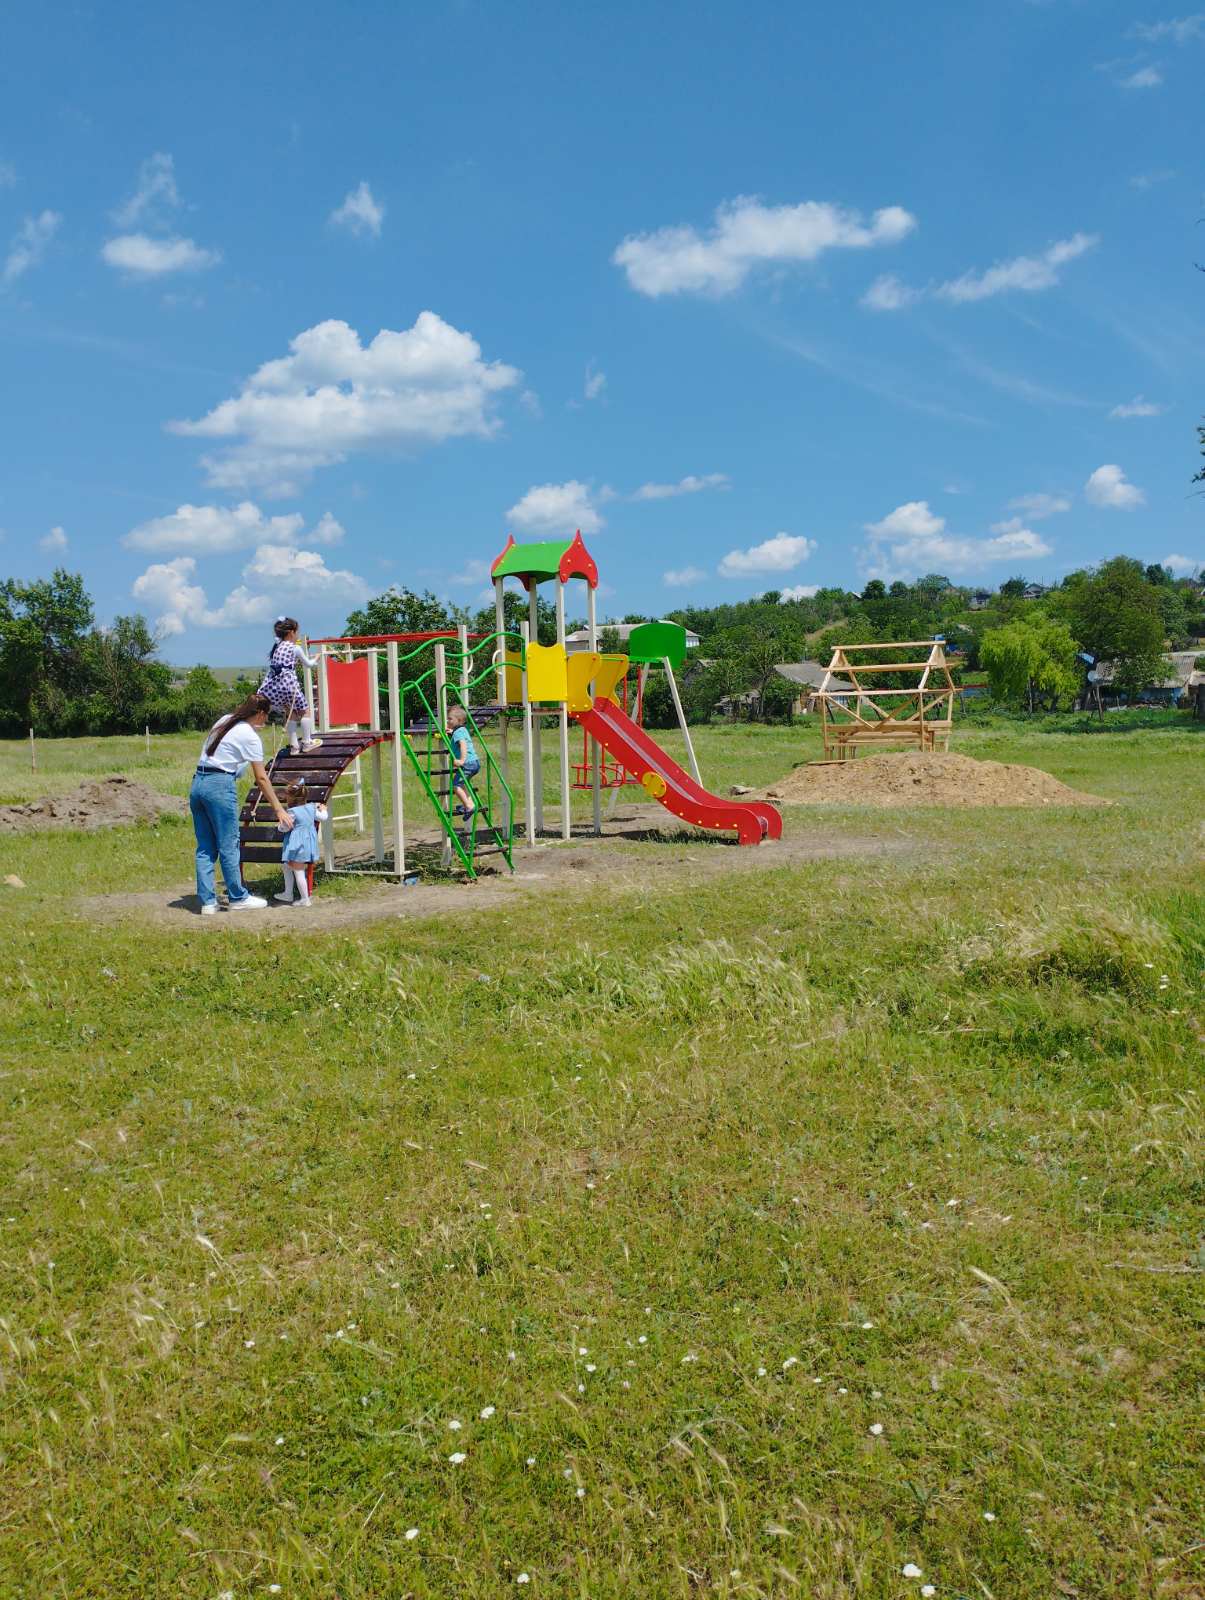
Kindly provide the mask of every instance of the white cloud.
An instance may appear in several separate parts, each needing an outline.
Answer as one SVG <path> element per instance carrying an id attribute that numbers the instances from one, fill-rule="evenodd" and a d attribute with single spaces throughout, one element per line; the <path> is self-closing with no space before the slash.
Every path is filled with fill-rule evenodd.
<path id="1" fill-rule="evenodd" d="M 792 206 L 768 207 L 755 197 L 739 197 L 716 208 L 714 227 L 705 235 L 692 226 L 667 226 L 648 234 L 629 235 L 614 252 L 612 262 L 625 270 L 631 288 L 652 297 L 681 291 L 719 295 L 735 292 L 757 266 L 813 261 L 831 248 L 863 248 L 898 242 L 916 227 L 915 217 L 897 205 L 875 211 L 868 225 L 859 213 L 827 202 L 808 201 Z"/>
<path id="2" fill-rule="evenodd" d="M 376 200 L 368 183 L 362 180 L 357 188 L 349 192 L 340 206 L 331 213 L 328 220 L 332 225 L 344 227 L 356 235 L 370 234 L 379 238 L 385 214 L 385 206 Z"/>
<path id="3" fill-rule="evenodd" d="M 1117 464 L 1105 464 L 1095 470 L 1086 482 L 1084 490 L 1086 499 L 1095 506 L 1114 509 L 1134 509 L 1145 504 L 1145 494 L 1140 488 L 1127 481 L 1124 471 Z"/>
<path id="4" fill-rule="evenodd" d="M 191 555 L 152 565 L 133 582 L 133 597 L 158 611 L 154 624 L 161 634 L 170 637 L 198 627 L 221 628 L 268 622 L 278 613 L 281 600 L 330 608 L 359 604 L 371 593 L 365 581 L 350 571 L 329 569 L 319 552 L 274 545 L 261 545 L 243 571 L 244 582 L 232 590 L 218 607 L 210 607 L 204 589 L 193 581 L 197 562 Z"/>
<path id="5" fill-rule="evenodd" d="M 156 152 L 142 163 L 133 195 L 111 214 L 117 227 L 128 230 L 106 241 L 101 250 L 102 259 L 110 266 L 136 279 L 149 280 L 180 272 L 199 272 L 220 263 L 221 252 L 200 247 L 193 240 L 170 232 L 174 215 L 183 204 L 176 181 L 173 158 L 165 152 Z"/>
<path id="6" fill-rule="evenodd" d="M 288 593 L 317 600 L 356 604 L 368 598 L 370 591 L 363 579 L 347 569 L 329 569 L 322 554 L 317 551 L 271 544 L 258 547 L 251 561 L 244 569 L 244 577 L 270 583 L 274 590 L 283 589 Z"/>
<path id="7" fill-rule="evenodd" d="M 1203 563 L 1201 559 L 1194 559 L 1175 553 L 1171 553 L 1162 558 L 1162 565 L 1168 568 L 1176 577 L 1185 577 L 1195 575 L 1202 569 Z"/>
<path id="8" fill-rule="evenodd" d="M 819 585 L 800 584 L 780 590 L 780 602 L 796 601 L 813 597 L 819 590 Z"/>
<path id="9" fill-rule="evenodd" d="M 1177 44 L 1184 44 L 1194 39 L 1205 39 L 1205 13 L 1197 13 L 1181 18 L 1175 18 L 1151 24 L 1137 23 L 1131 30 L 1134 35 L 1152 43 L 1170 39 Z"/>
<path id="10" fill-rule="evenodd" d="M 577 480 L 570 480 L 561 484 L 546 484 L 531 487 L 516 504 L 507 511 L 505 520 L 521 533 L 541 537 L 569 537 L 578 529 L 585 536 L 598 533 L 604 525 L 604 519 L 596 508 L 594 493 L 590 486 Z"/>
<path id="11" fill-rule="evenodd" d="M 1130 186 L 1138 190 L 1143 191 L 1173 179 L 1177 175 L 1175 169 L 1164 168 L 1136 174 L 1129 179 Z"/>
<path id="12" fill-rule="evenodd" d="M 877 311 L 889 311 L 901 309 L 921 298 L 921 292 L 906 285 L 895 274 L 884 274 L 875 279 L 859 302 L 864 308 Z"/>
<path id="13" fill-rule="evenodd" d="M 259 486 L 268 494 L 292 494 L 318 468 L 344 461 L 351 453 L 374 450 L 411 450 L 464 436 L 490 437 L 500 426 L 493 412 L 498 393 L 517 384 L 521 374 L 510 365 L 484 362 L 477 341 L 425 310 L 408 331 L 383 330 L 365 347 L 348 323 L 329 319 L 292 339 L 289 356 L 266 362 L 247 380 L 239 394 L 223 401 L 199 421 L 171 422 L 171 431 L 188 436 L 231 442 L 217 455 L 204 458 L 210 483 L 231 490 Z"/>
<path id="14" fill-rule="evenodd" d="M 808 559 L 817 547 L 816 541 L 802 536 L 793 536 L 780 530 L 773 537 L 747 549 L 730 551 L 721 560 L 717 570 L 724 578 L 740 578 L 756 574 L 781 573 L 789 572 Z"/>
<path id="15" fill-rule="evenodd" d="M 866 309 L 885 312 L 900 310 L 926 298 L 938 298 L 957 303 L 975 302 L 1008 292 L 1035 292 L 1054 287 L 1060 281 L 1059 268 L 1091 249 L 1099 242 L 1098 236 L 1078 232 L 1068 239 L 1057 241 L 1039 255 L 1018 257 L 996 264 L 980 273 L 969 271 L 954 279 L 920 288 L 910 287 L 893 274 L 885 274 L 874 280 L 859 303 Z"/>
<path id="16" fill-rule="evenodd" d="M 688 475 L 675 483 L 648 482 L 635 490 L 629 498 L 633 501 L 657 501 L 710 490 L 727 490 L 731 481 L 725 473 L 713 473 L 700 476 Z"/>
<path id="17" fill-rule="evenodd" d="M 1166 411 L 1167 406 L 1147 401 L 1142 395 L 1137 395 L 1129 402 L 1115 405 L 1108 414 L 1111 419 L 1143 418 L 1161 415 Z"/>
<path id="18" fill-rule="evenodd" d="M 936 296 L 958 303 L 975 302 L 1001 293 L 1014 291 L 1035 292 L 1055 286 L 1059 281 L 1059 268 L 1091 249 L 1099 242 L 1098 236 L 1078 232 L 1068 239 L 1057 241 L 1039 256 L 1022 256 L 995 265 L 980 273 L 968 272 L 953 280 L 937 285 L 933 292 Z"/>
<path id="19" fill-rule="evenodd" d="M 193 240 L 178 236 L 158 238 L 143 233 L 116 236 L 103 245 L 101 255 L 107 264 L 136 278 L 151 279 L 175 272 L 194 272 L 208 269 L 222 261 L 220 252 L 199 247 Z"/>
<path id="20" fill-rule="evenodd" d="M 945 519 L 934 514 L 925 500 L 899 506 L 880 521 L 864 525 L 871 537 L 861 559 L 868 576 L 888 580 L 916 576 L 927 572 L 962 573 L 978 570 L 991 563 L 1040 558 L 1051 554 L 1051 547 L 1017 518 L 995 525 L 991 539 L 948 534 Z"/>
<path id="21" fill-rule="evenodd" d="M 460 571 L 447 578 L 448 585 L 459 587 L 472 587 L 484 585 L 484 592 L 492 602 L 494 592 L 490 585 L 490 562 L 485 560 L 469 559 Z"/>
<path id="22" fill-rule="evenodd" d="M 903 503 L 878 522 L 865 524 L 866 530 L 875 537 L 883 539 L 904 538 L 923 538 L 938 534 L 946 527 L 945 519 L 937 516 L 932 512 L 927 501 Z"/>
<path id="23" fill-rule="evenodd" d="M 345 530 L 328 511 L 308 534 L 303 531 L 304 519 L 299 513 L 269 517 L 254 503 L 245 501 L 233 507 L 183 504 L 172 513 L 140 524 L 123 537 L 122 543 L 128 548 L 157 552 L 180 551 L 200 556 L 271 543 L 303 545 L 338 543 Z"/>
<path id="24" fill-rule="evenodd" d="M 40 214 L 27 216 L 13 237 L 0 279 L 0 283 L 7 285 L 13 283 L 31 268 L 39 264 L 62 221 L 62 215 L 51 210 L 43 210 Z"/>
<path id="25" fill-rule="evenodd" d="M 113 212 L 113 220 L 120 228 L 132 228 L 141 220 L 159 220 L 180 207 L 181 199 L 176 183 L 172 155 L 162 152 L 156 152 L 141 164 L 136 190 L 131 198 Z"/>
<path id="26" fill-rule="evenodd" d="M 583 393 L 585 400 L 590 401 L 597 399 L 602 395 L 607 383 L 606 375 L 600 370 L 596 370 L 591 363 L 586 370 Z"/>
<path id="27" fill-rule="evenodd" d="M 692 587 L 704 581 L 709 575 L 705 569 L 689 565 L 679 569 L 671 569 L 663 572 L 663 582 L 670 587 Z"/>
<path id="28" fill-rule="evenodd" d="M 64 530 L 61 526 L 55 526 L 44 536 L 39 541 L 39 548 L 45 553 L 56 554 L 66 551 L 68 544 L 68 540 Z"/>
<path id="29" fill-rule="evenodd" d="M 1070 497 L 1039 492 L 1016 497 L 1008 502 L 1009 509 L 1018 511 L 1031 520 L 1041 520 L 1051 516 L 1069 511 L 1072 503 Z"/>
<path id="30" fill-rule="evenodd" d="M 1164 81 L 1162 74 L 1157 67 L 1148 65 L 1119 80 L 1121 88 L 1129 90 L 1137 90 L 1153 88 L 1161 86 Z"/>
<path id="31" fill-rule="evenodd" d="M 15 166 L 7 162 L 0 162 L 0 190 L 14 188 L 17 183 L 17 174 Z"/>
<path id="32" fill-rule="evenodd" d="M 171 636 L 184 632 L 186 626 L 200 626 L 209 607 L 204 591 L 190 581 L 197 565 L 192 557 L 181 557 L 171 562 L 151 565 L 134 581 L 132 592 L 135 599 L 159 611 L 155 624 L 161 635 Z"/>

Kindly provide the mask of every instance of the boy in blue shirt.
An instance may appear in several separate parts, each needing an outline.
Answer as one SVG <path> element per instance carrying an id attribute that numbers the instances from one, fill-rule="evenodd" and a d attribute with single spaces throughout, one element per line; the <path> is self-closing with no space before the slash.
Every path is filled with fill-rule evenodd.
<path id="1" fill-rule="evenodd" d="M 481 765 L 467 727 L 467 714 L 461 705 L 452 705 L 447 712 L 447 726 L 452 749 L 451 785 L 453 797 L 460 802 L 458 811 L 467 821 L 472 818 L 476 809 L 476 803 L 468 786 L 472 779 L 479 773 Z"/>

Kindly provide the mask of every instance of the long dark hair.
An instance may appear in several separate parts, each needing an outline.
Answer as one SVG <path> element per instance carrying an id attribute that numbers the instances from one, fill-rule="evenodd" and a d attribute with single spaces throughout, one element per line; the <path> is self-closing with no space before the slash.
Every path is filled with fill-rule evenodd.
<path id="1" fill-rule="evenodd" d="M 206 754 L 212 755 L 229 730 L 240 722 L 247 721 L 254 715 L 271 711 L 271 701 L 264 695 L 255 693 L 242 702 L 231 714 L 221 720 L 215 727 L 206 745 Z"/>

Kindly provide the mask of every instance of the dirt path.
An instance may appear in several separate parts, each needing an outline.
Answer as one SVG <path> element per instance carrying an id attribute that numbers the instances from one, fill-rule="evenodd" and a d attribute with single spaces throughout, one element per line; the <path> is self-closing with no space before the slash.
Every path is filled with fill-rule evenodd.
<path id="1" fill-rule="evenodd" d="M 333 895 L 321 882 L 309 911 L 272 906 L 267 911 L 202 918 L 191 883 L 174 890 L 92 897 L 79 903 L 85 915 L 101 920 L 134 918 L 161 926 L 193 930 L 202 936 L 224 936 L 234 930 L 261 936 L 299 931 L 340 931 L 388 918 L 424 918 L 486 909 L 520 897 L 569 891 L 578 897 L 589 888 L 616 895 L 662 883 L 667 890 L 723 874 L 765 871 L 810 860 L 871 857 L 914 851 L 912 839 L 852 835 L 839 829 L 791 829 L 781 840 L 750 849 L 676 825 L 658 806 L 630 806 L 605 822 L 602 840 L 584 831 L 568 842 L 547 838 L 534 849 L 516 846 L 514 875 L 484 856 L 478 883 L 435 879 L 407 888 L 392 881 L 366 878 L 349 891 Z M 413 839 L 414 852 L 437 860 L 438 839 L 432 830 Z M 279 886 L 279 874 L 257 878 L 253 870 L 249 883 L 270 893 Z M 356 852 L 343 848 L 340 858 Z"/>

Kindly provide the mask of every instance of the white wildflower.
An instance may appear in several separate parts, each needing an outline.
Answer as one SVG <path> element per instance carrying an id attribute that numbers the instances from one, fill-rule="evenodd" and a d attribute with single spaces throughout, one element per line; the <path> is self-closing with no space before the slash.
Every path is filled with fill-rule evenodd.
<path id="1" fill-rule="evenodd" d="M 457 1419 L 450 1419 L 447 1424 L 449 1431 L 457 1431 L 461 1430 L 463 1425 L 461 1421 Z"/>
<path id="2" fill-rule="evenodd" d="M 462 1451 L 457 1451 L 450 1454 L 447 1459 L 450 1463 L 458 1465 L 464 1462 L 466 1458 L 466 1453 Z"/>
<path id="3" fill-rule="evenodd" d="M 907 1562 L 901 1570 L 903 1576 L 907 1578 L 919 1578 L 923 1576 L 923 1571 L 919 1566 L 912 1562 Z"/>
<path id="4" fill-rule="evenodd" d="M 877 1422 L 870 1425 L 869 1432 L 876 1437 L 882 1435 L 883 1431 L 883 1424 Z"/>
<path id="5" fill-rule="evenodd" d="M 481 1409 L 479 1415 L 482 1420 L 487 1420 L 495 1414 L 496 1408 L 492 1405 L 488 1405 Z"/>
<path id="6" fill-rule="evenodd" d="M 407 1541 L 412 1541 L 418 1537 L 419 1531 L 418 1527 L 411 1527 L 405 1531 L 405 1535 L 404 1536 Z"/>
<path id="7" fill-rule="evenodd" d="M 936 1595 L 936 1586 L 930 1583 L 922 1585 L 920 1591 L 920 1595 L 927 1598 Z"/>
<path id="8" fill-rule="evenodd" d="M 517 1584 L 528 1584 L 530 1580 L 529 1574 L 525 1571 L 518 1573 L 516 1580 Z"/>
<path id="9" fill-rule="evenodd" d="M 983 1519 L 987 1522 L 994 1522 L 996 1518 L 995 1514 L 989 1510 L 983 1513 Z"/>
<path id="10" fill-rule="evenodd" d="M 868 1320 L 862 1322 L 861 1326 L 863 1330 L 872 1330 L 875 1325 L 872 1321 Z"/>

